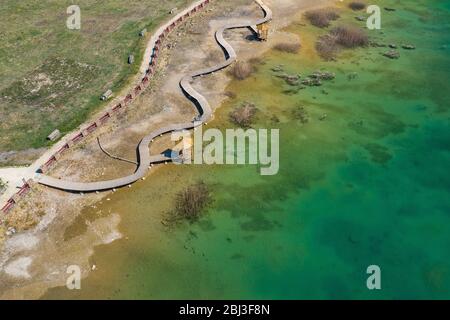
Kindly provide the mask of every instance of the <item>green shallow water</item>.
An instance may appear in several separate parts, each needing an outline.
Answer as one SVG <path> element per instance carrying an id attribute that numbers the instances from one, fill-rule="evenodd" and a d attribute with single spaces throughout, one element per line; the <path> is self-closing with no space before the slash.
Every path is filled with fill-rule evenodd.
<path id="1" fill-rule="evenodd" d="M 109 202 L 101 206 L 103 212 L 118 212 L 122 215 L 121 231 L 127 238 L 97 248 L 92 260 L 99 268 L 82 282 L 82 290 L 73 292 L 63 288 L 50 289 L 44 298 L 175 298 L 354 299 L 450 298 L 450 178 L 448 171 L 450 161 L 449 90 L 450 1 L 378 1 L 378 5 L 398 8 L 394 13 L 383 12 L 383 34 L 374 30 L 371 37 L 385 43 L 414 43 L 418 49 L 413 51 L 400 50 L 400 60 L 390 60 L 380 55 L 387 48 L 371 48 L 342 53 L 337 62 L 323 62 L 310 53 L 314 38 L 322 32 L 311 27 L 293 23 L 286 31 L 299 34 L 303 40 L 302 52 L 296 55 L 271 51 L 264 58 L 265 64 L 249 79 L 231 84 L 228 90 L 238 94 L 222 107 L 209 127 L 230 128 L 227 118 L 228 110 L 244 101 L 251 101 L 259 107 L 257 128 L 280 128 L 280 170 L 277 176 L 261 177 L 256 166 L 166 166 L 129 190 L 122 190 L 114 194 Z M 182 225 L 168 232 L 161 224 L 161 215 L 171 209 L 174 196 L 185 185 L 200 180 L 206 181 L 214 191 L 214 202 L 199 223 Z M 290 88 L 270 70 L 281 63 L 288 73 L 307 74 L 319 68 L 335 72 L 336 79 L 319 88 L 308 88 L 297 93 L 286 93 Z M 382 291 L 369 291 L 366 287 L 366 267 L 379 264 L 382 274 Z M 292 110 L 298 105 L 304 106 L 310 117 L 309 123 L 303 124 L 292 118 Z M 77 223 L 94 218 L 99 214 L 87 209 Z M 354 14 L 347 12 L 341 20 L 355 23 Z M 348 75 L 357 71 L 357 79 L 349 80 Z M 327 117 L 323 122 L 318 119 L 326 112 Z M 280 122 L 272 121 L 275 114 Z"/>

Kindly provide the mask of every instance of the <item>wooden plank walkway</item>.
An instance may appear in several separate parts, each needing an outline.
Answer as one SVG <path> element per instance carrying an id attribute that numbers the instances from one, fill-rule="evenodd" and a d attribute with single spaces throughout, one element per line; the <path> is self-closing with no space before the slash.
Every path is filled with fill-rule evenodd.
<path id="1" fill-rule="evenodd" d="M 214 73 L 227 67 L 237 60 L 237 55 L 234 49 L 224 38 L 224 34 L 225 30 L 241 28 L 254 28 L 255 25 L 259 25 L 267 22 L 272 19 L 272 11 L 260 0 L 255 0 L 264 12 L 264 17 L 255 21 L 246 21 L 236 24 L 229 24 L 222 27 L 215 32 L 215 38 L 217 42 L 222 48 L 225 54 L 226 60 L 212 67 L 195 71 L 184 77 L 180 82 L 180 86 L 187 98 L 194 102 L 199 112 L 199 116 L 196 121 L 169 125 L 152 132 L 141 140 L 138 146 L 138 165 L 137 169 L 133 174 L 120 178 L 111 180 L 95 182 L 73 182 L 59 179 L 46 175 L 42 174 L 38 177 L 37 182 L 46 186 L 66 191 L 75 192 L 86 192 L 105 191 L 130 185 L 146 175 L 150 165 L 154 163 L 159 163 L 173 160 L 162 155 L 157 155 L 151 156 L 149 153 L 149 146 L 153 139 L 162 135 L 176 131 L 183 130 L 189 130 L 201 125 L 211 119 L 212 115 L 212 110 L 206 98 L 194 89 L 191 84 L 197 77 Z M 155 43 L 154 51 L 156 53 L 159 43 Z M 208 3 L 210 0 L 205 0 L 204 3 Z M 149 65 L 153 66 L 152 60 Z"/>

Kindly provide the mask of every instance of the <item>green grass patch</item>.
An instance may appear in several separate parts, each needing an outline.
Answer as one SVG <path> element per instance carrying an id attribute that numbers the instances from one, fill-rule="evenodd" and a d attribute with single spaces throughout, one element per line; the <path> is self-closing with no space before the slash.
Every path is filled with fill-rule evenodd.
<path id="1" fill-rule="evenodd" d="M 150 33 L 164 20 L 168 18 L 170 9 L 175 7 L 182 8 L 190 1 L 184 0 L 157 0 L 127 1 L 113 0 L 98 2 L 83 0 L 78 1 L 81 11 L 81 30 L 69 30 L 66 26 L 66 9 L 72 1 L 30 0 L 26 2 L 6 0 L 0 13 L 0 28 L 2 32 L 2 41 L 0 45 L 0 67 L 2 74 L 0 81 L 0 152 L 14 150 L 25 150 L 29 148 L 39 148 L 51 144 L 46 139 L 47 135 L 57 128 L 64 134 L 73 130 L 107 103 L 99 100 L 100 95 L 109 88 L 116 94 L 129 84 L 132 78 L 139 70 L 146 43 L 137 33 L 145 27 Z M 135 63 L 130 65 L 126 62 L 129 54 L 135 55 Z"/>

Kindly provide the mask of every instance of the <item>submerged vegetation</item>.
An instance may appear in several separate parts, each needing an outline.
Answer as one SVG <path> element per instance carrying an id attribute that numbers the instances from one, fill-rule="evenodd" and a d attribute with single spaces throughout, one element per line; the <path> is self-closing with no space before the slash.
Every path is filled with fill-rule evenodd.
<path id="1" fill-rule="evenodd" d="M 190 222 L 194 222 L 198 220 L 206 208 L 212 201 L 212 196 L 209 188 L 207 184 L 201 181 L 187 187 L 176 195 L 175 205 L 175 209 L 170 213 L 169 217 L 165 222 L 173 223 L 181 221 L 186 220 Z"/>
<path id="2" fill-rule="evenodd" d="M 291 112 L 293 118 L 300 121 L 300 122 L 304 124 L 309 122 L 309 116 L 304 106 L 300 105 L 297 105 Z"/>

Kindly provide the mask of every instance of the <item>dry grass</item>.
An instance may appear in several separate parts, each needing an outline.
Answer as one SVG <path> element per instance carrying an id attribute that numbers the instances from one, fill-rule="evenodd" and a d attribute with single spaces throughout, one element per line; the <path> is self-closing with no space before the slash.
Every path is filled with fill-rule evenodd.
<path id="1" fill-rule="evenodd" d="M 366 8 L 366 4 L 362 2 L 356 1 L 354 1 L 348 4 L 349 8 L 355 11 L 359 11 L 364 9 Z"/>
<path id="2" fill-rule="evenodd" d="M 311 24 L 317 27 L 324 28 L 329 26 L 331 22 L 332 21 L 337 20 L 340 16 L 337 10 L 332 8 L 326 8 L 324 9 L 320 9 L 316 10 L 308 11 L 305 13 L 305 17 L 308 19 Z"/>
<path id="3" fill-rule="evenodd" d="M 334 38 L 329 35 L 324 35 L 326 36 L 321 36 L 316 43 L 316 49 L 318 53 L 321 58 L 327 61 L 335 60 L 337 54 L 339 50 L 338 46 Z"/>
<path id="4" fill-rule="evenodd" d="M 231 69 L 230 73 L 235 79 L 239 80 L 243 80 L 249 77 L 255 70 L 255 69 L 250 63 L 241 61 L 239 61 L 235 63 Z"/>
<path id="5" fill-rule="evenodd" d="M 293 54 L 298 53 L 301 47 L 301 45 L 299 42 L 295 42 L 291 43 L 283 42 L 284 43 L 279 43 L 274 46 L 274 49 L 281 52 L 291 53 Z"/>
<path id="6" fill-rule="evenodd" d="M 256 106 L 254 104 L 250 103 L 244 103 L 243 105 L 237 108 L 229 114 L 230 120 L 235 124 L 241 127 L 246 128 L 250 127 L 256 114 L 257 110 Z"/>
<path id="7" fill-rule="evenodd" d="M 369 39 L 367 34 L 361 29 L 356 27 L 344 26 L 340 26 L 333 29 L 330 34 L 336 38 L 336 43 L 346 48 L 350 48 L 361 47 L 367 46 L 369 43 Z"/>

